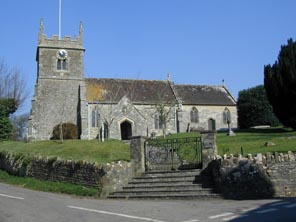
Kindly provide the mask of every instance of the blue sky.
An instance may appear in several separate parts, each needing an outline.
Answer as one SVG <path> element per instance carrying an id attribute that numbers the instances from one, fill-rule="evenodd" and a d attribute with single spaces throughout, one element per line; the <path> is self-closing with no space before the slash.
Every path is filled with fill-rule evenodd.
<path id="1" fill-rule="evenodd" d="M 236 98 L 240 91 L 263 83 L 263 71 L 264 65 L 274 62 L 277 58 L 281 45 L 286 44 L 288 38 L 296 39 L 296 0 L 140 0 L 62 0 L 63 9 L 62 18 L 62 36 L 68 35 L 73 36 L 78 35 L 80 21 L 84 23 L 85 32 L 84 45 L 86 49 L 85 60 L 85 77 L 91 77 L 145 79 L 152 79 L 163 80 L 167 78 L 167 73 L 171 73 L 174 82 L 180 84 L 194 84 L 221 85 L 223 80 Z M 19 68 L 27 83 L 30 97 L 21 112 L 29 111 L 37 72 L 35 59 L 40 19 L 44 18 L 45 32 L 48 37 L 58 33 L 58 10 L 59 0 L 11 0 L 1 1 L 0 14 L 0 58 L 4 59 L 9 66 Z"/>

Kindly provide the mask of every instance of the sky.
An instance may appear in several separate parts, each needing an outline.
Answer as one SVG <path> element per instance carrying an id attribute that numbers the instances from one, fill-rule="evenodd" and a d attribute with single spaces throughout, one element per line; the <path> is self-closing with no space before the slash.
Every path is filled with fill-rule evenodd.
<path id="1" fill-rule="evenodd" d="M 277 58 L 281 45 L 286 44 L 289 38 L 296 39 L 296 0 L 165 0 L 62 0 L 62 36 L 79 36 L 79 25 L 82 20 L 84 27 L 85 67 L 85 77 L 161 80 L 166 80 L 169 72 L 175 84 L 222 85 L 222 79 L 228 88 L 237 99 L 239 91 L 263 84 L 264 76 L 264 65 L 273 64 Z M 48 37 L 59 34 L 59 0 L 1 0 L 0 9 L 0 58 L 10 67 L 17 67 L 26 81 L 29 95 L 26 102 L 19 112 L 29 112 L 37 74 L 36 52 L 38 41 L 40 19 L 44 18 L 45 33 Z"/>

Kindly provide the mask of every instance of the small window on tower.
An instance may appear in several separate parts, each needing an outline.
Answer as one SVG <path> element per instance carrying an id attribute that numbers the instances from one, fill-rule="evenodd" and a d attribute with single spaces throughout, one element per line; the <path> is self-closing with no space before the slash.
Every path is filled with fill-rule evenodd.
<path id="1" fill-rule="evenodd" d="M 58 59 L 57 62 L 57 70 L 67 70 L 68 68 L 67 69 L 68 66 L 66 58 L 65 60 Z"/>

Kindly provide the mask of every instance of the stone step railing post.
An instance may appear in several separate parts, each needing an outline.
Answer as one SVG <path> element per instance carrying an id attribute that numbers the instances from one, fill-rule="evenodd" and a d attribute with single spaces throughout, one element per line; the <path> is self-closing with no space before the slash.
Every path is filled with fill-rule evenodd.
<path id="1" fill-rule="evenodd" d="M 135 172 L 136 175 L 140 175 L 145 172 L 145 143 L 146 137 L 140 136 L 133 136 L 135 137 L 131 137 L 130 149 L 131 155 L 131 160 L 134 162 Z"/>
<path id="2" fill-rule="evenodd" d="M 214 131 L 204 131 L 200 132 L 201 136 L 202 148 L 202 167 L 204 170 L 213 159 L 217 154 L 216 136 L 216 132 Z"/>

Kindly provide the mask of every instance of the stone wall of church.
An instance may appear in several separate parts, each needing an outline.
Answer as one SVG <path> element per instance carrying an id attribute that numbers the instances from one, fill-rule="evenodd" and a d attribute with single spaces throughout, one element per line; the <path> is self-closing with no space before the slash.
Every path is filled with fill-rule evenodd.
<path id="1" fill-rule="evenodd" d="M 39 79 L 36 89 L 35 95 L 35 99 L 32 103 L 32 107 L 31 120 L 29 126 L 29 130 L 31 131 L 29 140 L 48 140 L 51 138 L 54 126 L 58 125 L 62 122 L 64 123 L 68 122 L 77 125 L 79 125 L 78 111 L 79 107 L 79 92 L 80 84 L 83 84 L 83 81 L 76 80 L 48 79 Z"/>
<path id="2" fill-rule="evenodd" d="M 195 105 L 197 106 L 191 105 L 183 105 L 183 109 L 180 113 L 179 122 L 180 120 L 180 132 L 185 132 L 189 129 L 194 130 L 211 130 L 213 129 L 209 129 L 209 120 L 211 119 L 215 120 L 216 130 L 227 129 L 228 129 L 228 125 L 223 120 L 223 114 L 225 110 L 225 108 L 229 109 L 231 116 L 231 127 L 233 128 L 237 128 L 237 110 L 235 106 L 205 106 Z M 191 122 L 190 116 L 190 112 L 194 106 L 198 111 L 198 122 L 195 123 Z"/>
<path id="3" fill-rule="evenodd" d="M 162 135 L 163 133 L 162 129 L 156 129 L 154 119 L 156 112 L 156 107 L 153 105 L 133 105 L 126 98 L 125 102 L 122 101 L 117 104 L 110 105 L 106 104 L 93 104 L 88 107 L 88 117 L 90 118 L 88 121 L 88 127 L 87 131 L 89 131 L 88 139 L 93 139 L 97 137 L 99 132 L 98 127 L 92 127 L 92 110 L 97 108 L 101 115 L 101 119 L 103 118 L 109 122 L 113 122 L 110 126 L 110 138 L 121 139 L 121 125 L 124 121 L 128 121 L 132 127 L 132 136 L 138 136 L 138 135 L 150 137 L 152 134 L 158 136 Z M 186 132 L 188 129 L 193 130 L 209 130 L 209 119 L 215 120 L 216 130 L 224 129 L 228 129 L 228 125 L 223 120 L 223 113 L 227 107 L 231 114 L 231 128 L 237 128 L 237 111 L 236 107 L 210 106 L 183 106 L 183 111 L 178 113 L 178 120 L 177 117 L 175 107 L 171 108 L 171 114 L 168 122 L 167 123 L 166 134 L 177 132 L 177 121 L 179 121 L 179 126 L 180 132 Z M 190 119 L 190 113 L 193 107 L 194 107 L 198 110 L 199 120 L 197 123 L 192 123 Z M 102 122 L 100 124 L 101 127 Z"/>
<path id="4" fill-rule="evenodd" d="M 89 104 L 88 111 L 88 118 L 89 116 L 88 124 L 88 128 L 89 132 L 88 139 L 92 139 L 97 138 L 99 130 L 97 126 L 93 128 L 92 117 L 92 111 L 98 108 L 100 115 L 100 122 L 99 124 L 101 128 L 103 122 L 106 120 L 110 123 L 109 128 L 110 137 L 116 139 L 121 139 L 121 124 L 126 121 L 130 123 L 132 128 L 132 136 L 136 136 L 140 135 L 145 136 L 151 136 L 151 134 L 158 135 L 162 135 L 162 129 L 156 129 L 155 126 L 154 117 L 156 113 L 156 108 L 152 105 L 133 105 L 127 100 L 112 105 L 106 104 Z M 172 109 L 170 117 L 167 123 L 166 134 L 176 132 L 174 110 Z"/>

